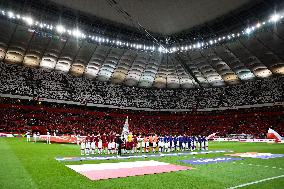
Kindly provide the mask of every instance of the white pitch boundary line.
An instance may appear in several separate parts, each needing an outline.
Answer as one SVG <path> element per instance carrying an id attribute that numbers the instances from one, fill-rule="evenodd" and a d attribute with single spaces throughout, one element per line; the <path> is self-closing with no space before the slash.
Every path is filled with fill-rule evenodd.
<path id="1" fill-rule="evenodd" d="M 251 185 L 256 184 L 267 181 L 272 180 L 279 178 L 280 178 L 284 177 L 284 175 L 279 175 L 281 176 L 277 176 L 264 179 L 248 183 L 243 184 L 236 186 L 228 188 L 226 189 L 234 189 L 243 187 Z"/>

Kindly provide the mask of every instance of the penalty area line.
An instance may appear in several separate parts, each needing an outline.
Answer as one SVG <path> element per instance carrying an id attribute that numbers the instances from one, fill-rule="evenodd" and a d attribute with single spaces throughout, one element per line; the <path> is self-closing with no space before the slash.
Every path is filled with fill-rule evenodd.
<path id="1" fill-rule="evenodd" d="M 284 177 L 284 175 L 280 175 L 280 176 L 271 177 L 269 178 L 263 179 L 256 181 L 248 183 L 242 184 L 237 186 L 226 188 L 229 189 L 234 189 L 243 187 L 251 185 L 256 184 L 267 181 L 276 179 Z"/>

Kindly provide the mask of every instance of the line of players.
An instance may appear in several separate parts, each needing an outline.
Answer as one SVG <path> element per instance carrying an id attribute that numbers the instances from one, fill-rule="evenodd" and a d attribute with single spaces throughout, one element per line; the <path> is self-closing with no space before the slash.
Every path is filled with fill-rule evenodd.
<path id="1" fill-rule="evenodd" d="M 34 132 L 32 136 L 33 138 L 33 142 L 35 143 L 40 140 L 40 133 L 38 132 Z M 51 140 L 49 139 L 51 139 L 51 135 L 49 131 L 47 131 L 46 143 L 49 144 L 51 144 Z M 26 133 L 26 140 L 27 142 L 31 142 L 31 133 L 32 132 L 28 131 Z"/>
<path id="2" fill-rule="evenodd" d="M 163 136 L 154 135 L 144 136 L 137 136 L 130 133 L 126 138 L 122 138 L 121 136 L 114 133 L 107 135 L 105 133 L 102 135 L 88 135 L 84 140 L 80 140 L 80 136 L 77 136 L 77 144 L 81 146 L 81 155 L 100 154 L 117 154 L 120 148 L 123 154 L 136 153 L 146 153 L 153 152 L 151 153 L 162 152 L 186 151 L 203 150 L 208 150 L 208 142 L 205 136 L 201 136 L 196 137 L 194 136 L 188 136 L 184 135 L 176 136 L 169 135 Z M 122 140 L 122 143 L 118 142 Z"/>

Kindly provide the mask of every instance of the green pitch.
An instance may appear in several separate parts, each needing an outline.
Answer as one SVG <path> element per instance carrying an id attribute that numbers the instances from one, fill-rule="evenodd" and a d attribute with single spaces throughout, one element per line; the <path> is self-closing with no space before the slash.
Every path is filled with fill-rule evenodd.
<path id="1" fill-rule="evenodd" d="M 48 145 L 44 143 L 27 143 L 23 138 L 0 138 L 0 188 L 7 189 L 33 188 L 52 189 L 103 188 L 116 188 L 120 189 L 125 188 L 166 188 L 181 188 L 185 189 L 190 188 L 201 188 L 199 189 L 214 188 L 218 189 L 232 187 L 247 183 L 253 182 L 268 178 L 284 175 L 284 158 L 267 159 L 267 160 L 247 158 L 245 160 L 226 163 L 211 164 L 203 165 L 193 165 L 194 170 L 183 171 L 150 175 L 131 177 L 97 181 L 92 181 L 66 167 L 67 162 L 59 162 L 55 160 L 55 156 L 80 156 L 80 150 L 78 146 L 65 144 L 54 144 Z M 211 142 L 209 145 L 210 150 L 219 150 L 224 149 L 236 152 L 261 152 L 280 153 L 284 154 L 284 144 L 238 143 L 225 143 Z M 284 177 L 271 180 L 254 184 L 242 188 L 253 188 L 258 189 L 262 188 L 284 189 Z M 223 153 L 218 154 L 202 155 L 192 155 L 180 157 L 167 157 L 157 158 L 154 160 L 189 166 L 190 165 L 176 162 L 182 159 L 218 157 L 223 156 Z M 73 162 L 71 164 L 88 163 L 117 162 L 117 160 L 108 160 L 106 161 L 99 161 Z M 140 159 L 133 160 L 123 160 L 126 161 L 136 161 Z"/>

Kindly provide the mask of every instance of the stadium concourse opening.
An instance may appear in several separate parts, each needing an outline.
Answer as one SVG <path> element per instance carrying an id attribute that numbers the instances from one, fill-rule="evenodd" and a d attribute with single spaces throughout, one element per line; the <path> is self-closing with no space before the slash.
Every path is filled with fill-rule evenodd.
<path id="1" fill-rule="evenodd" d="M 264 188 L 283 189 L 284 179 L 284 2 L 280 0 L 220 0 L 178 1 L 164 0 L 146 1 L 124 0 L 86 0 L 82 1 L 52 0 L 0 0 L 0 188 L 49 188 L 53 189 L 88 188 L 192 188 L 209 189 Z"/>

